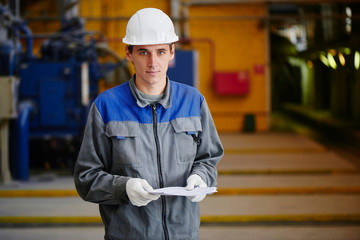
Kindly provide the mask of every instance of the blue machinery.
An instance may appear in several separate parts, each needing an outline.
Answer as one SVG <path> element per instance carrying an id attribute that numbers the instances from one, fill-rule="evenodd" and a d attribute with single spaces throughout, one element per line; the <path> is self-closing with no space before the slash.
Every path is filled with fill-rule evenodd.
<path id="1" fill-rule="evenodd" d="M 29 126 L 33 137 L 40 137 L 48 134 L 55 136 L 78 135 L 85 122 L 86 114 L 86 109 L 98 93 L 98 80 L 103 77 L 101 70 L 101 66 L 98 62 L 98 58 L 95 39 L 85 40 L 85 32 L 83 32 L 83 25 L 77 18 L 69 22 L 63 22 L 63 29 L 67 29 L 66 25 L 74 25 L 73 28 L 76 34 L 71 31 L 64 30 L 54 38 L 48 40 L 41 46 L 41 57 L 36 59 L 31 59 L 20 64 L 19 74 L 21 81 L 19 91 L 20 101 L 31 101 L 34 106 L 34 115 Z"/>
<path id="2" fill-rule="evenodd" d="M 17 76 L 20 80 L 18 91 L 18 113 L 11 130 L 11 170 L 13 178 L 21 180 L 29 180 L 29 155 L 31 151 L 37 158 L 44 148 L 39 141 L 29 147 L 29 138 L 42 140 L 61 139 L 65 142 L 80 136 L 85 124 L 89 106 L 98 93 L 98 81 L 114 71 L 122 72 L 121 76 L 128 79 L 129 75 L 124 63 L 118 56 L 107 48 L 103 41 L 100 46 L 92 33 L 84 31 L 84 22 L 78 18 L 74 18 L 62 21 L 60 31 L 50 36 L 41 46 L 40 57 L 32 56 L 32 45 L 33 35 L 23 20 L 18 17 L 13 16 L 8 8 L 0 4 L 0 76 Z M 112 57 L 115 61 L 99 63 L 100 55 Z M 26 53 L 22 52 L 21 37 L 26 41 Z"/>

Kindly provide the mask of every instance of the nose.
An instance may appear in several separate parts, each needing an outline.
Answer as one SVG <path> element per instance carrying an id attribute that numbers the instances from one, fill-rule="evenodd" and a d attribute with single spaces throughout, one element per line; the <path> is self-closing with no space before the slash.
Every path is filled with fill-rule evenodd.
<path id="1" fill-rule="evenodd" d="M 157 56 L 154 54 L 150 54 L 149 57 L 148 66 L 151 67 L 152 67 L 156 66 L 157 62 Z"/>

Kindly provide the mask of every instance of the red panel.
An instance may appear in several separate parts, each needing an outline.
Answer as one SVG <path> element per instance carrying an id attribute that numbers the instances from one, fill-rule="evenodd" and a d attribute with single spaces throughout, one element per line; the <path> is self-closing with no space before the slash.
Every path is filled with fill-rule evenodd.
<path id="1" fill-rule="evenodd" d="M 214 78 L 215 90 L 217 94 L 222 95 L 244 95 L 248 93 L 249 91 L 249 73 L 246 71 L 242 71 L 238 72 L 219 72 L 215 73 Z"/>

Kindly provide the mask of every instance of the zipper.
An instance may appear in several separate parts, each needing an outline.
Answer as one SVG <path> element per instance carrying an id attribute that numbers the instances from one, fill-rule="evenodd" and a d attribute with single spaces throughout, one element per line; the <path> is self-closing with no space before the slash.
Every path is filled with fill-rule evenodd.
<path id="1" fill-rule="evenodd" d="M 157 109 L 156 104 L 152 104 L 151 107 L 152 107 L 153 123 L 153 129 L 156 147 L 157 156 L 158 170 L 159 182 L 160 188 L 164 188 L 164 182 L 162 174 L 162 168 L 160 154 L 160 146 L 158 134 L 157 129 Z M 164 231 L 165 239 L 167 240 L 169 239 L 169 235 L 166 223 L 166 205 L 165 196 L 161 196 L 162 208 L 162 223 Z"/>

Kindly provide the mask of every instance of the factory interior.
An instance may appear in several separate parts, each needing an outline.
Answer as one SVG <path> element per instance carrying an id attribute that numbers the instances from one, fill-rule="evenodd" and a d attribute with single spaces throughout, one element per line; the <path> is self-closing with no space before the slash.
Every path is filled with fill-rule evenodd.
<path id="1" fill-rule="evenodd" d="M 75 190 L 73 174 L 90 106 L 99 93 L 128 81 L 135 72 L 131 63 L 126 60 L 125 45 L 122 41 L 129 18 L 140 9 L 150 7 L 161 9 L 172 19 L 179 40 L 176 44 L 175 57 L 169 65 L 168 76 L 170 80 L 196 87 L 205 98 L 223 146 L 225 154 L 217 166 L 218 174 L 217 192 L 200 202 L 200 240 L 224 239 L 269 240 L 360 240 L 360 1 L 354 0 L 103 0 L 0 0 L 0 161 L 0 240 L 65 239 L 104 239 L 104 230 L 97 205 L 82 200 Z"/>

